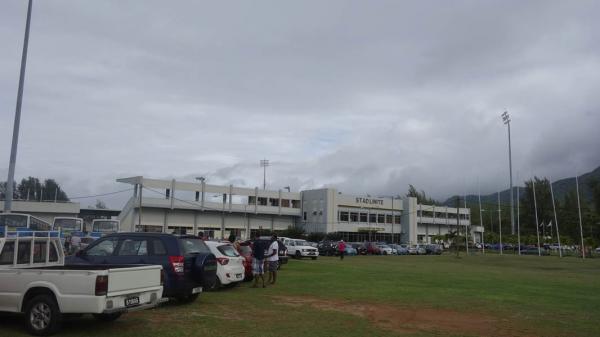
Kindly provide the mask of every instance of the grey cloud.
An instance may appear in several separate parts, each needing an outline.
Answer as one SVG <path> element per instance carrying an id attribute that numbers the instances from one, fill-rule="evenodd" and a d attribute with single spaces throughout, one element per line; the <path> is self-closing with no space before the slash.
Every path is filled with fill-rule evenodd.
<path id="1" fill-rule="evenodd" d="M 35 1 L 17 172 L 18 177 L 30 175 L 56 177 L 71 195 L 88 195 L 127 187 L 113 182 L 116 177 L 135 175 L 193 180 L 196 175 L 205 175 L 213 182 L 260 186 L 263 176 L 257 160 L 265 157 L 274 162 L 268 173 L 271 188 L 309 188 L 332 185 L 348 194 L 403 194 L 410 183 L 441 199 L 464 190 L 474 192 L 479 182 L 484 193 L 508 186 L 506 130 L 498 115 L 507 107 L 512 116 L 514 167 L 522 179 L 532 173 L 560 178 L 589 170 L 600 164 L 597 148 L 600 140 L 594 126 L 599 124 L 597 89 L 600 84 L 598 2 L 526 1 L 447 2 L 343 1 L 282 3 L 277 1 L 227 2 L 100 1 Z M 0 17 L 0 108 L 7 123 L 0 123 L 0 173 L 7 165 L 25 12 L 25 1 L 7 0 Z M 123 201 L 113 197 L 114 206 Z"/>

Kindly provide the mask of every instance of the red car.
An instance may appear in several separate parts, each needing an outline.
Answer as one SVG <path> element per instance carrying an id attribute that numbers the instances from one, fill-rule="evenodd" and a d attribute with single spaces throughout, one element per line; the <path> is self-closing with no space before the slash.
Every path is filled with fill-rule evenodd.
<path id="1" fill-rule="evenodd" d="M 365 242 L 363 246 L 366 252 L 366 254 L 375 255 L 381 255 L 381 251 L 380 249 L 375 242 Z"/>
<path id="2" fill-rule="evenodd" d="M 245 274 L 244 281 L 249 281 L 253 279 L 252 266 L 252 259 L 253 261 L 252 252 L 252 248 L 250 242 L 246 241 L 246 242 L 237 243 L 234 245 L 241 256 L 244 257 L 243 266 L 244 264 Z"/>

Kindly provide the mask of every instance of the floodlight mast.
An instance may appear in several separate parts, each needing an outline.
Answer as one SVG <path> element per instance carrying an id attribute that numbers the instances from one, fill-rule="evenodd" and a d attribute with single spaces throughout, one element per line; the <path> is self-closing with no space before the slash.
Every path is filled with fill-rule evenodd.
<path id="1" fill-rule="evenodd" d="M 514 210 L 514 195 L 513 190 L 512 167 L 512 161 L 511 140 L 510 123 L 511 121 L 510 116 L 506 110 L 502 114 L 503 123 L 508 126 L 508 130 L 509 164 L 510 190 L 510 204 L 511 210 L 510 214 L 511 218 L 511 234 L 514 235 L 515 233 Z"/>
<path id="2" fill-rule="evenodd" d="M 266 190 L 266 168 L 271 165 L 269 161 L 270 160 L 264 159 L 262 160 L 260 160 L 260 166 L 263 167 L 263 190 Z"/>

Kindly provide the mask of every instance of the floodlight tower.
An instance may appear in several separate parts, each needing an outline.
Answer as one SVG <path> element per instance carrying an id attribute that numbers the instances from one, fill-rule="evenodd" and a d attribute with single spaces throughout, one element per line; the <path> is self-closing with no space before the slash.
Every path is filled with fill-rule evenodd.
<path id="1" fill-rule="evenodd" d="M 513 190 L 512 167 L 512 159 L 511 146 L 511 142 L 510 121 L 511 123 L 510 117 L 507 111 L 504 111 L 501 116 L 502 116 L 503 122 L 508 128 L 508 134 L 509 156 L 509 165 L 510 187 L 510 198 L 511 214 L 510 212 L 511 220 L 511 234 L 513 235 L 515 234 L 514 211 L 514 199 Z"/>
<path id="2" fill-rule="evenodd" d="M 267 159 L 262 159 L 264 160 L 260 160 L 260 166 L 263 167 L 264 172 L 263 173 L 263 190 L 266 190 L 266 168 L 271 165 Z"/>

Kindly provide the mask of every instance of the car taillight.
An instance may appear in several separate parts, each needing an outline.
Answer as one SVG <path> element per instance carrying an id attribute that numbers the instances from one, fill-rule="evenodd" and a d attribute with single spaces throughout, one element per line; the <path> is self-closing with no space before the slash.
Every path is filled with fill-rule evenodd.
<path id="1" fill-rule="evenodd" d="M 178 274 L 183 274 L 184 272 L 184 257 L 182 256 L 169 256 L 169 261 L 172 267 L 174 272 Z"/>
<path id="2" fill-rule="evenodd" d="M 108 288 L 108 278 L 107 274 L 102 276 L 98 276 L 96 277 L 95 290 L 95 296 L 103 296 L 107 294 Z"/>
<path id="3" fill-rule="evenodd" d="M 165 277 L 165 271 L 162 269 L 161 268 L 160 281 L 161 286 L 164 285 Z"/>
<path id="4" fill-rule="evenodd" d="M 223 265 L 227 265 L 229 263 L 229 259 L 224 257 L 218 257 L 217 260 L 219 264 Z"/>

